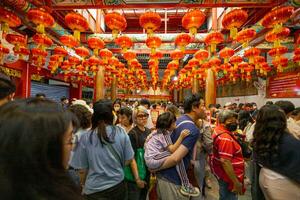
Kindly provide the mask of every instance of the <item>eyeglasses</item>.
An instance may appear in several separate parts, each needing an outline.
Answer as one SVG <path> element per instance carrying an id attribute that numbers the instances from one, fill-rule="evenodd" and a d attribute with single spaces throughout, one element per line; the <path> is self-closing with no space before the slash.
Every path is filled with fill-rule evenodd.
<path id="1" fill-rule="evenodd" d="M 149 115 L 147 114 L 143 114 L 145 115 L 137 115 L 137 118 L 141 119 L 144 118 L 148 118 Z"/>

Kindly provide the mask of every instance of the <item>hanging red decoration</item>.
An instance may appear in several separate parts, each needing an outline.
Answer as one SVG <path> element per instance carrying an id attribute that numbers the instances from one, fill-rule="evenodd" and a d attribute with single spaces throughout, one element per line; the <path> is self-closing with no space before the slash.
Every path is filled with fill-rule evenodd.
<path id="1" fill-rule="evenodd" d="M 238 56 L 232 56 L 229 61 L 230 63 L 234 65 L 234 69 L 237 70 L 238 68 L 238 64 L 242 62 L 243 62 L 243 61 L 242 57 Z"/>
<path id="2" fill-rule="evenodd" d="M 230 63 L 225 63 L 220 66 L 220 67 L 223 71 L 225 75 L 227 74 L 229 69 L 232 67 Z"/>
<path id="3" fill-rule="evenodd" d="M 143 14 L 142 14 L 139 19 L 140 26 L 146 30 L 148 35 L 148 37 L 153 35 L 153 32 L 158 29 L 161 25 L 161 19 L 160 15 L 154 12 L 147 12 Z"/>
<path id="4" fill-rule="evenodd" d="M 99 55 L 101 59 L 106 63 L 104 64 L 108 64 L 108 59 L 112 57 L 113 55 L 113 54 L 110 50 L 106 49 L 102 49 L 101 51 L 100 49 Z"/>
<path id="5" fill-rule="evenodd" d="M 31 49 L 32 58 L 34 65 L 36 65 L 39 71 L 41 68 L 45 63 L 45 58 L 48 54 L 47 51 L 42 50 L 38 48 L 35 48 Z"/>
<path id="6" fill-rule="evenodd" d="M 238 64 L 238 67 L 241 73 L 243 74 L 244 73 L 244 69 L 247 68 L 248 68 L 249 64 L 246 62 L 242 62 Z"/>
<path id="7" fill-rule="evenodd" d="M 219 56 L 224 59 L 224 63 L 228 63 L 229 62 L 229 58 L 233 56 L 234 54 L 234 50 L 231 48 L 226 47 L 224 48 L 219 52 Z"/>
<path id="8" fill-rule="evenodd" d="M 98 56 L 99 49 L 103 49 L 105 45 L 104 41 L 100 38 L 96 37 L 89 37 L 87 42 L 89 47 L 92 49 L 93 49 L 95 57 L 96 56 Z"/>
<path id="9" fill-rule="evenodd" d="M 211 69 L 212 67 L 212 70 L 216 71 L 217 67 L 219 67 L 221 64 L 221 60 L 220 59 L 216 57 L 212 57 L 209 61 L 208 64 Z"/>
<path id="10" fill-rule="evenodd" d="M 63 48 L 59 46 L 57 46 L 54 50 L 54 54 L 59 56 L 59 62 L 62 62 L 64 57 L 68 56 L 68 52 Z"/>
<path id="11" fill-rule="evenodd" d="M 194 56 L 199 62 L 200 64 L 204 64 L 202 63 L 207 60 L 209 56 L 209 52 L 207 50 L 201 49 L 197 51 Z"/>
<path id="12" fill-rule="evenodd" d="M 124 59 L 128 62 L 131 60 L 135 59 L 136 57 L 136 53 L 132 51 L 128 51 L 123 54 Z"/>
<path id="13" fill-rule="evenodd" d="M 126 20 L 124 16 L 116 12 L 112 12 L 105 15 L 105 22 L 106 26 L 108 26 L 112 31 L 113 38 L 117 38 L 118 34 L 122 31 L 126 29 L 127 25 L 127 24 Z"/>
<path id="14" fill-rule="evenodd" d="M 80 32 L 84 32 L 88 30 L 89 29 L 89 25 L 87 21 L 81 14 L 73 12 L 69 13 L 65 16 L 65 22 L 68 27 L 74 31 L 74 38 L 78 41 L 80 41 Z"/>
<path id="15" fill-rule="evenodd" d="M 283 72 L 283 68 L 287 67 L 288 65 L 288 58 L 284 57 L 280 57 L 277 59 L 272 61 L 272 63 L 276 68 L 277 66 L 277 71 L 279 72 Z"/>
<path id="16" fill-rule="evenodd" d="M 179 63 L 179 60 L 183 58 L 184 54 L 183 52 L 177 49 L 174 50 L 174 51 L 170 53 L 170 57 L 175 61 L 178 63 Z"/>
<path id="17" fill-rule="evenodd" d="M 255 66 L 255 70 L 260 70 L 261 68 L 261 63 L 263 63 L 267 60 L 265 60 L 265 57 L 261 56 L 255 56 L 254 59 Z"/>
<path id="18" fill-rule="evenodd" d="M 274 47 L 277 48 L 275 47 L 280 47 L 281 45 L 281 41 L 285 39 L 289 36 L 290 32 L 289 28 L 283 27 L 278 33 L 272 32 L 274 31 L 270 31 L 265 35 L 265 39 L 266 41 L 274 43 Z"/>
<path id="19" fill-rule="evenodd" d="M 176 46 L 180 48 L 179 49 L 183 52 L 184 52 L 186 46 L 189 45 L 192 40 L 192 38 L 189 34 L 185 33 L 180 33 L 182 34 L 178 34 L 175 39 L 175 41 L 174 41 Z"/>
<path id="20" fill-rule="evenodd" d="M 151 59 L 158 60 L 162 58 L 163 57 L 163 53 L 159 51 L 154 52 L 156 53 L 150 53 L 149 56 Z"/>
<path id="21" fill-rule="evenodd" d="M 244 56 L 248 58 L 249 59 L 249 63 L 252 64 L 254 63 L 254 58 L 255 56 L 259 56 L 259 55 L 261 51 L 258 49 L 254 47 L 252 48 L 251 48 L 247 50 L 244 52 Z"/>
<path id="22" fill-rule="evenodd" d="M 148 48 L 151 48 L 151 53 L 155 54 L 153 53 L 155 53 L 157 48 L 159 48 L 162 42 L 160 38 L 155 36 L 151 36 L 153 37 L 148 37 L 146 40 L 146 44 Z"/>
<path id="23" fill-rule="evenodd" d="M 210 52 L 213 53 L 216 51 L 216 46 L 220 43 L 224 41 L 224 35 L 219 32 L 212 32 L 210 33 L 205 37 L 204 42 L 208 45 L 210 45 Z"/>
<path id="24" fill-rule="evenodd" d="M 273 48 L 267 53 L 270 55 L 270 56 L 275 58 L 275 60 L 277 59 L 284 54 L 288 52 L 288 48 L 283 46 L 279 46 L 281 47 Z"/>
<path id="25" fill-rule="evenodd" d="M 115 57 L 112 57 L 109 59 L 109 63 L 108 61 L 109 65 L 113 68 L 112 69 L 116 70 L 116 68 L 119 64 L 119 60 Z"/>
<path id="26" fill-rule="evenodd" d="M 12 12 L 3 8 L 4 7 L 0 7 L 0 19 L 1 27 L 0 31 L 1 29 L 5 35 L 8 31 L 10 26 L 11 27 L 17 27 L 21 25 L 21 21 L 19 17 Z"/>
<path id="27" fill-rule="evenodd" d="M 189 32 L 191 35 L 195 35 L 197 33 L 197 29 L 201 27 L 204 22 L 206 17 L 204 13 L 201 11 L 197 9 L 195 9 L 188 12 L 183 16 L 182 21 L 182 25 L 185 29 L 189 30 Z"/>
<path id="28" fill-rule="evenodd" d="M 131 39 L 129 38 L 131 37 L 125 36 L 121 36 L 117 38 L 116 37 L 115 42 L 116 44 L 121 47 L 122 51 L 122 53 L 126 52 L 127 50 L 133 46 L 133 43 Z"/>
<path id="29" fill-rule="evenodd" d="M 100 59 L 94 55 L 95 56 L 90 57 L 88 60 L 90 67 L 91 65 L 90 70 L 92 71 L 93 75 L 94 76 L 95 76 L 98 70 L 98 66 L 100 65 Z"/>
<path id="30" fill-rule="evenodd" d="M 232 10 L 226 14 L 225 15 L 222 20 L 222 24 L 225 29 L 229 29 L 230 31 L 230 39 L 231 37 L 234 41 L 235 40 L 237 36 L 238 28 L 240 28 L 246 21 L 248 17 L 248 16 L 247 12 L 241 9 L 235 9 L 233 10 Z"/>
<path id="31" fill-rule="evenodd" d="M 64 35 L 60 37 L 60 41 L 66 46 L 70 48 L 71 48 L 75 47 L 79 45 L 79 42 L 71 35 Z"/>
<path id="32" fill-rule="evenodd" d="M 48 47 L 52 45 L 53 43 L 53 41 L 48 37 L 44 34 L 35 34 L 33 37 L 33 41 L 39 46 L 37 47 L 43 50 L 45 50 L 45 47 Z"/>
<path id="33" fill-rule="evenodd" d="M 290 6 L 283 6 L 281 7 L 277 7 L 264 16 L 261 22 L 262 25 L 267 28 L 273 28 L 273 32 L 275 33 L 279 33 L 282 29 L 282 24 L 284 23 L 290 18 L 294 11 L 294 7 Z"/>
<path id="34" fill-rule="evenodd" d="M 16 50 L 15 46 L 13 49 L 14 53 L 20 56 L 19 59 L 23 60 L 24 58 L 24 56 L 28 56 L 30 54 L 30 50 L 26 49 L 28 48 L 23 47 L 19 47 L 19 48 L 20 49 Z"/>
<path id="35" fill-rule="evenodd" d="M 239 43 L 242 43 L 243 48 L 246 48 L 251 40 L 256 36 L 256 31 L 254 29 L 248 28 L 249 29 L 240 30 L 242 31 L 238 32 L 236 39 Z"/>
<path id="36" fill-rule="evenodd" d="M 44 34 L 45 32 L 45 27 L 51 27 L 53 26 L 55 22 L 53 17 L 43 8 L 34 8 L 30 10 L 29 10 L 27 14 L 27 16 L 28 20 L 34 23 L 37 27 L 36 29 L 38 33 Z"/>
<path id="37" fill-rule="evenodd" d="M 84 59 L 90 55 L 90 53 L 88 49 L 84 47 L 78 47 L 76 48 L 75 49 L 75 53 L 80 56 Z"/>
<path id="38" fill-rule="evenodd" d="M 15 34 L 7 34 L 6 37 L 6 41 L 11 44 L 13 44 L 16 51 L 19 51 L 19 48 L 26 45 L 27 42 L 25 37 L 23 35 Z"/>

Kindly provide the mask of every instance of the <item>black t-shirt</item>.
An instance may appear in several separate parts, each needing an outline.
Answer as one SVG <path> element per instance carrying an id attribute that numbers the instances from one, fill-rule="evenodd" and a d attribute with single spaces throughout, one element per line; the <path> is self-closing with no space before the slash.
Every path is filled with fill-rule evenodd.
<path id="1" fill-rule="evenodd" d="M 140 148 L 144 148 L 144 144 L 148 135 L 151 133 L 151 130 L 147 128 L 145 128 L 145 131 L 140 130 L 136 125 L 134 128 L 129 131 L 128 135 L 129 135 L 133 150 L 136 152 L 136 150 Z"/>

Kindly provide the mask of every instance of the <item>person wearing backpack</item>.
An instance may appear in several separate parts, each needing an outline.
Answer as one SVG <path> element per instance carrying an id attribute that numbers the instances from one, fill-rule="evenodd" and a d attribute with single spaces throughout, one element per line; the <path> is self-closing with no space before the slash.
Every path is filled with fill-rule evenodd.
<path id="1" fill-rule="evenodd" d="M 245 164 L 242 147 L 238 140 L 234 134 L 237 129 L 238 125 L 238 114 L 233 111 L 229 110 L 224 110 L 219 113 L 218 118 L 219 125 L 215 129 L 212 137 L 213 139 L 213 151 L 210 157 L 210 164 L 212 172 L 216 177 L 218 181 L 219 185 L 219 200 L 237 200 L 239 195 L 244 194 L 245 190 L 244 186 L 244 182 Z"/>

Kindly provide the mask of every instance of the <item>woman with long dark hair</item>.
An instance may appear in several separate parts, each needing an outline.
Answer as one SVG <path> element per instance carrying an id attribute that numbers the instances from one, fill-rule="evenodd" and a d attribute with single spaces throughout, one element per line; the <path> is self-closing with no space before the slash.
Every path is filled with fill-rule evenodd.
<path id="1" fill-rule="evenodd" d="M 254 133 L 253 148 L 254 146 L 255 157 L 258 163 L 262 168 L 259 175 L 259 183 L 264 195 L 267 200 L 275 199 L 279 200 L 296 199 L 300 199 L 300 145 L 300 141 L 298 140 L 288 132 L 287 125 L 287 120 L 284 112 L 277 105 L 265 105 L 260 110 L 257 117 Z"/>
<path id="2" fill-rule="evenodd" d="M 42 199 L 71 200 L 81 199 L 80 192 L 74 184 L 67 173 L 68 161 L 72 145 L 72 133 L 74 129 L 72 122 L 74 118 L 71 113 L 65 110 L 58 104 L 49 100 L 43 99 L 27 99 L 11 102 L 6 104 L 0 108 L 0 189 L 1 199 L 9 200 L 18 199 L 23 199 L 38 200 Z"/>
<path id="3" fill-rule="evenodd" d="M 92 127 L 91 131 L 83 135 L 81 138 L 78 146 L 74 152 L 73 158 L 70 164 L 73 167 L 77 169 L 85 169 L 87 172 L 86 179 L 84 185 L 83 192 L 88 200 L 108 200 L 112 199 L 117 200 L 124 200 L 126 197 L 126 185 L 124 181 L 124 166 L 130 163 L 133 158 L 134 154 L 129 138 L 129 137 L 122 128 L 113 125 L 113 112 L 112 102 L 109 100 L 100 100 L 93 105 L 94 111 L 92 118 Z"/>

